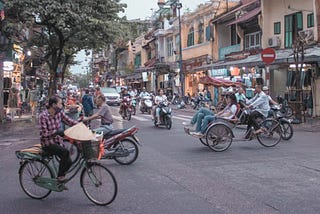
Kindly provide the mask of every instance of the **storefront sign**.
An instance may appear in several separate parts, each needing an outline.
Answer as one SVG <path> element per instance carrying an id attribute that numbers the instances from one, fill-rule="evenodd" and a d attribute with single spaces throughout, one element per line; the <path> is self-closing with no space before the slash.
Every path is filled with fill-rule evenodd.
<path id="1" fill-rule="evenodd" d="M 224 69 L 212 69 L 211 72 L 211 76 L 227 76 L 227 69 L 223 68 Z"/>

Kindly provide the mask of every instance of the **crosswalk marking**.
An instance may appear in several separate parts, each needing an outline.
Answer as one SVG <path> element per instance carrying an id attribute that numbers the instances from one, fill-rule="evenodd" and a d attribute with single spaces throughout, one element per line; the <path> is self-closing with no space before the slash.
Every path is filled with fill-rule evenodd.
<path id="1" fill-rule="evenodd" d="M 145 122 L 146 121 L 151 121 L 151 117 L 152 117 L 151 115 L 147 115 L 143 114 L 144 115 L 135 115 L 131 117 L 134 119 L 135 119 L 139 121 Z M 184 121 L 191 121 L 189 120 L 193 117 L 191 116 L 184 115 L 180 115 L 178 116 L 174 116 L 171 118 L 176 119 Z"/>

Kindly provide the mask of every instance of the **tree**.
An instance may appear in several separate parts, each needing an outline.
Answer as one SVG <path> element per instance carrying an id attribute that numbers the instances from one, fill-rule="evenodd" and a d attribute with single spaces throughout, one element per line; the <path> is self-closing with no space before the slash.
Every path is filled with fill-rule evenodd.
<path id="1" fill-rule="evenodd" d="M 123 12 L 127 4 L 121 4 L 119 0 L 19 0 L 10 0 L 5 2 L 6 14 L 6 32 L 15 42 L 21 44 L 25 48 L 41 49 L 43 52 L 42 60 L 47 64 L 50 73 L 49 86 L 50 89 L 49 94 L 53 94 L 56 90 L 57 83 L 60 77 L 64 78 L 64 72 L 73 59 L 74 54 L 84 49 L 86 50 L 93 49 L 95 50 L 103 48 L 112 43 L 120 32 L 118 25 L 124 20 L 118 17 L 119 12 Z M 30 37 L 21 37 L 21 29 L 29 29 L 29 33 Z"/>

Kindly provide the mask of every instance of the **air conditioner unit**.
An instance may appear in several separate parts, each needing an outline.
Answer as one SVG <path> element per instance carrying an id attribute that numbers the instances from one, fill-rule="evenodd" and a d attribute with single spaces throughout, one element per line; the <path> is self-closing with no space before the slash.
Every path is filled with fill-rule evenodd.
<path id="1" fill-rule="evenodd" d="M 275 36 L 276 37 L 272 37 L 268 39 L 268 46 L 271 47 L 280 47 L 281 43 L 281 42 L 280 38 Z"/>
<path id="2" fill-rule="evenodd" d="M 316 41 L 314 39 L 314 34 L 313 29 L 307 29 L 309 30 L 300 31 L 299 33 L 299 37 L 304 40 L 305 40 L 307 44 L 310 44 Z"/>

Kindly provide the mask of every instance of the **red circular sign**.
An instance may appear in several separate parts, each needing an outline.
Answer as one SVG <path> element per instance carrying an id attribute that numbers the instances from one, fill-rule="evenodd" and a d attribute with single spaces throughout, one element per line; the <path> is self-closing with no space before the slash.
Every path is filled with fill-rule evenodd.
<path id="1" fill-rule="evenodd" d="M 261 57 L 263 62 L 267 64 L 269 64 L 273 63 L 276 57 L 276 54 L 274 49 L 270 48 L 268 48 L 264 49 L 261 53 Z"/>

